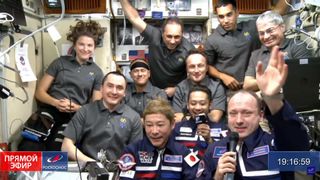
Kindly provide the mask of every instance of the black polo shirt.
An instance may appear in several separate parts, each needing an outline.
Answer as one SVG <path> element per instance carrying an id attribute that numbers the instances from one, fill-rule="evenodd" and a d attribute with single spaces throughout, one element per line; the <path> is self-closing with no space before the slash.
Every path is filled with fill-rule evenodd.
<path id="1" fill-rule="evenodd" d="M 169 50 L 164 43 L 162 39 L 162 32 L 157 28 L 150 25 L 147 25 L 146 29 L 140 34 L 145 38 L 146 42 L 149 46 L 149 63 L 151 75 L 150 81 L 151 79 L 152 84 L 162 89 L 169 87 L 173 87 L 186 78 L 186 69 L 185 60 L 189 50 L 194 49 L 194 45 L 184 38 L 182 38 L 181 44 L 177 46 L 177 48 L 173 51 Z"/>

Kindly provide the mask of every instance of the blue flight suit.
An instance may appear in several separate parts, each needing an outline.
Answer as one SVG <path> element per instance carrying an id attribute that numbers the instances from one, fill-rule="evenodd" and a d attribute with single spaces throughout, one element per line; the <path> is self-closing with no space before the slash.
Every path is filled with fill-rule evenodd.
<path id="1" fill-rule="evenodd" d="M 205 139 L 197 134 L 197 125 L 195 121 L 195 120 L 190 119 L 190 120 L 183 119 L 183 120 L 175 125 L 172 136 L 173 136 L 175 141 L 181 143 L 190 149 L 191 151 L 196 152 L 199 158 L 202 158 L 209 144 L 209 143 L 205 141 Z M 211 122 L 210 120 L 207 122 L 210 128 L 210 135 L 214 142 L 219 140 L 226 136 L 226 134 L 227 128 L 225 124 L 221 123 L 217 123 Z"/>
<path id="2" fill-rule="evenodd" d="M 258 180 L 271 180 L 290 179 L 294 179 L 294 175 L 293 172 L 268 171 L 268 153 L 271 151 L 307 151 L 309 146 L 308 139 L 308 135 L 306 129 L 290 105 L 284 101 L 284 105 L 280 111 L 273 115 L 272 116 L 268 109 L 266 113 L 266 117 L 273 128 L 272 134 L 263 131 L 260 127 L 248 137 L 243 142 L 237 151 L 237 164 L 234 179 L 237 180 L 247 180 L 251 179 Z M 227 151 L 227 145 L 229 141 L 229 137 L 227 137 L 213 144 L 209 145 L 203 161 L 201 161 L 198 169 L 197 176 L 198 179 L 212 179 L 216 170 L 219 158 L 223 153 Z"/>
<path id="3" fill-rule="evenodd" d="M 197 164 L 199 160 L 194 153 L 191 153 L 190 150 L 181 144 L 174 142 L 173 138 L 170 137 L 165 148 L 161 150 L 154 147 L 145 135 L 143 139 L 127 146 L 119 160 L 120 164 L 121 173 L 120 174 L 120 179 L 177 179 L 194 180 L 197 169 Z"/>

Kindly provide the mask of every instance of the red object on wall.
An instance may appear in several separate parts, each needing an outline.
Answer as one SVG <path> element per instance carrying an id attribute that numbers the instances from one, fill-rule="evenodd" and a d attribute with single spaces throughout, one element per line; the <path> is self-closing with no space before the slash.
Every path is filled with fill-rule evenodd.
<path id="1" fill-rule="evenodd" d="M 0 143 L 0 149 L 3 151 L 8 151 L 8 144 L 6 143 Z"/>
<path id="2" fill-rule="evenodd" d="M 9 180 L 9 175 L 8 174 L 9 172 L 0 171 L 0 179 L 3 180 Z M 0 149 L 3 151 L 8 151 L 8 147 L 7 143 L 0 143 Z"/>

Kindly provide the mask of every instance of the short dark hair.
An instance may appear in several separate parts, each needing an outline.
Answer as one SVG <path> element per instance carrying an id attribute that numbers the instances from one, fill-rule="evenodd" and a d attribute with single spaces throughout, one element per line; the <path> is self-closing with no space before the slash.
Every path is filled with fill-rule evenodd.
<path id="1" fill-rule="evenodd" d="M 199 91 L 204 92 L 206 95 L 207 93 L 207 96 L 209 100 L 210 103 L 212 100 L 211 90 L 207 87 L 202 85 L 194 85 L 194 87 L 193 85 L 189 91 L 188 96 L 188 100 L 189 102 L 191 93 Z"/>
<path id="2" fill-rule="evenodd" d="M 125 82 L 126 85 L 127 83 L 127 81 L 125 77 L 121 72 L 117 71 L 112 71 L 110 72 L 109 72 L 104 76 L 102 82 L 102 86 L 104 84 L 107 78 L 110 74 L 121 76 L 124 78 Z"/>
<path id="3" fill-rule="evenodd" d="M 165 20 L 163 23 L 161 28 L 162 32 L 163 33 L 167 24 L 177 24 L 181 26 L 182 33 L 184 30 L 184 26 L 183 22 L 177 17 L 175 16 L 171 16 L 166 19 Z"/>
<path id="4" fill-rule="evenodd" d="M 232 5 L 234 10 L 238 9 L 237 8 L 237 5 L 236 0 L 218 0 L 214 8 L 216 13 L 217 8 L 218 8 L 229 5 L 230 4 Z"/>
<path id="5" fill-rule="evenodd" d="M 207 64 L 208 64 L 208 59 L 207 55 L 202 51 L 204 50 L 198 49 L 192 49 L 190 50 L 189 50 L 187 55 L 186 58 L 187 61 L 188 57 L 194 54 L 198 54 L 202 55 L 205 59 Z"/>

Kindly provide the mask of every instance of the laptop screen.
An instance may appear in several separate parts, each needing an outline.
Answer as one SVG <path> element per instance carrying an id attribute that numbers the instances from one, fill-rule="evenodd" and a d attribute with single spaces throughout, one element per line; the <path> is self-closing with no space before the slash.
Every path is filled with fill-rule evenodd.
<path id="1" fill-rule="evenodd" d="M 303 111 L 307 111 L 316 109 L 320 109 L 320 56 L 315 58 L 301 59 L 290 59 L 286 60 L 286 64 L 288 65 L 289 73 L 285 84 L 283 88 L 283 92 L 286 100 L 292 105 L 297 112 Z"/>

